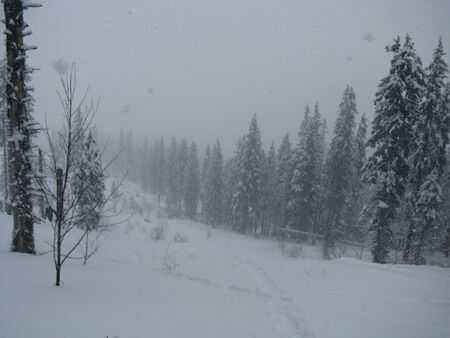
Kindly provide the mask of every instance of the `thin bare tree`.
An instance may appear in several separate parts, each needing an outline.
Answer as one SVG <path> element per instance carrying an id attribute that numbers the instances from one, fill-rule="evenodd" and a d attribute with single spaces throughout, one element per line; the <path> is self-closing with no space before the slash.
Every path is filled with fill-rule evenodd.
<path id="1" fill-rule="evenodd" d="M 71 181 L 80 164 L 76 157 L 79 152 L 79 147 L 90 128 L 98 107 L 98 101 L 87 100 L 87 89 L 76 104 L 76 81 L 75 66 L 72 65 L 71 71 L 61 78 L 62 91 L 58 95 L 62 106 L 64 123 L 62 129 L 52 138 L 48 127 L 43 128 L 48 142 L 48 150 L 42 161 L 44 176 L 39 172 L 35 172 L 35 178 L 47 205 L 47 214 L 53 229 L 53 239 L 51 243 L 54 263 L 56 271 L 56 285 L 59 286 L 61 282 L 61 269 L 67 259 L 80 259 L 84 262 L 98 250 L 98 241 L 88 240 L 88 228 L 73 231 L 88 221 L 94 212 L 103 217 L 111 216 L 107 204 L 116 193 L 119 185 L 101 200 L 95 202 L 87 208 L 79 208 L 86 186 L 73 189 Z M 81 244 L 85 239 L 85 250 L 82 255 L 76 256 L 75 251 Z M 103 173 L 112 162 L 102 168 Z M 72 231 L 74 236 L 67 237 Z"/>

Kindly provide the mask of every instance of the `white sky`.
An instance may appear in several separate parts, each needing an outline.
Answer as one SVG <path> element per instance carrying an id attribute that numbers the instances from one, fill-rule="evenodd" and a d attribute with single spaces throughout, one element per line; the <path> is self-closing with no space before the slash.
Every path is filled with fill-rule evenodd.
<path id="1" fill-rule="evenodd" d="M 43 0 L 43 8 L 26 11 L 26 20 L 34 34 L 26 42 L 37 45 L 39 49 L 30 53 L 29 64 L 41 69 L 33 74 L 32 84 L 36 89 L 34 96 L 36 100 L 35 118 L 42 122 L 46 112 L 50 120 L 61 113 L 56 91 L 59 87 L 59 77 L 52 64 L 59 59 L 69 62 L 76 62 L 79 93 L 89 85 L 91 96 L 100 98 L 100 109 L 95 122 L 100 130 L 134 130 L 139 137 L 147 134 L 151 139 L 160 135 L 186 137 L 203 145 L 221 139 L 227 153 L 231 153 L 238 136 L 246 132 L 252 114 L 257 113 L 265 147 L 273 140 L 278 145 L 287 130 L 295 138 L 306 104 L 312 105 L 318 101 L 332 131 L 339 101 L 346 84 L 353 86 L 356 92 L 359 111 L 372 117 L 374 95 L 379 81 L 388 72 L 390 55 L 383 49 L 397 35 L 403 37 L 408 31 L 427 66 L 438 39 L 442 35 L 445 49 L 450 52 L 450 1 L 427 0 L 357 1 L 246 0 L 153 1 L 149 0 Z M 362 37 L 370 32 L 376 40 L 368 41 Z"/>

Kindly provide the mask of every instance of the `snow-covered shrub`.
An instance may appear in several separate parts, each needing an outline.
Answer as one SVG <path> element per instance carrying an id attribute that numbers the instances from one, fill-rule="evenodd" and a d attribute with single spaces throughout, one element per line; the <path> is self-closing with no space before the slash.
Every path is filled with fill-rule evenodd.
<path id="1" fill-rule="evenodd" d="M 169 241 L 163 256 L 162 259 L 162 266 L 165 271 L 170 272 L 174 271 L 175 269 L 179 267 L 179 264 L 176 259 L 176 251 L 173 250 L 172 241 Z"/>
<path id="2" fill-rule="evenodd" d="M 166 230 L 164 225 L 160 224 L 157 225 L 151 229 L 151 235 L 152 239 L 156 241 L 160 240 L 164 240 L 166 236 Z"/>
<path id="3" fill-rule="evenodd" d="M 284 248 L 284 255 L 288 257 L 293 258 L 302 257 L 303 255 L 303 251 L 301 245 L 296 243 L 291 243 L 293 244 L 286 244 Z"/>
<path id="4" fill-rule="evenodd" d="M 179 232 L 176 232 L 173 237 L 173 241 L 177 243 L 185 243 L 189 242 L 189 241 L 188 237 L 184 234 Z"/>
<path id="5" fill-rule="evenodd" d="M 164 217 L 160 217 L 159 216 L 157 225 L 151 229 L 151 236 L 153 240 L 162 240 L 166 238 L 166 231 L 167 221 Z"/>

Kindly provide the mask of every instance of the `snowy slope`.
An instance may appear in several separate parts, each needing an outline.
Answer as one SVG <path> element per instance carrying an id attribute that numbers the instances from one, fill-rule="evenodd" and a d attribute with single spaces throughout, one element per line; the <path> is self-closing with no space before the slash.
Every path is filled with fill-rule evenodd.
<path id="1" fill-rule="evenodd" d="M 276 242 L 268 240 L 259 240 L 216 229 L 208 230 L 208 226 L 188 221 L 170 220 L 167 226 L 167 238 L 162 241 L 151 240 L 151 228 L 158 222 L 155 216 L 144 211 L 142 215 L 137 214 L 103 235 L 103 244 L 99 252 L 83 267 L 79 261 L 68 261 L 63 268 L 62 277 L 64 286 L 54 287 L 54 270 L 51 255 L 31 256 L 8 252 L 11 227 L 10 217 L 0 214 L 0 337 L 41 338 L 117 337 L 124 338 L 153 337 L 272 337 L 450 337 L 450 270 L 436 267 L 420 267 L 400 265 L 378 265 L 348 258 L 326 261 L 308 258 L 289 258 L 282 256 Z M 36 229 L 37 248 L 40 253 L 49 249 L 44 242 L 51 236 L 47 224 L 41 224 Z M 188 241 L 180 244 L 172 240 L 175 233 L 183 235 Z M 149 197 L 135 195 L 135 202 Z"/>

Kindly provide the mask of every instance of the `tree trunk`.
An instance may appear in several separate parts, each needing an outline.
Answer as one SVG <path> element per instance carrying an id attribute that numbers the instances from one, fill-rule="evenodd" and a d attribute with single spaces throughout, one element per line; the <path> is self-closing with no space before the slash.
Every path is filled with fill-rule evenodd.
<path id="1" fill-rule="evenodd" d="M 8 146 L 6 138 L 7 131 L 6 122 L 6 117 L 5 112 L 2 112 L 2 134 L 3 156 L 3 170 L 2 175 L 3 173 L 4 197 L 3 210 L 9 215 L 11 215 L 11 210 L 9 202 L 9 175 L 8 152 Z"/>
<path id="2" fill-rule="evenodd" d="M 389 251 L 391 236 L 391 232 L 389 224 L 390 216 L 389 218 L 389 213 L 386 208 L 379 208 L 379 209 L 376 215 L 375 232 L 375 237 L 372 250 L 373 258 L 373 262 L 376 263 L 387 264 L 389 256 Z"/>
<path id="3" fill-rule="evenodd" d="M 40 192 L 39 201 L 40 215 L 44 220 L 45 216 L 45 211 L 43 191 Z M 38 154 L 39 167 L 39 171 L 40 179 L 43 179 L 43 158 L 42 151 L 43 150 L 39 149 Z"/>
<path id="4" fill-rule="evenodd" d="M 411 220 L 410 219 L 410 224 L 408 228 L 405 245 L 403 252 L 403 261 L 404 263 L 408 263 L 409 262 L 412 246 L 413 241 L 416 229 L 415 230 L 415 225 L 413 221 Z"/>
<path id="5" fill-rule="evenodd" d="M 88 258 L 89 252 L 89 245 L 88 236 L 89 232 L 86 226 L 85 232 L 86 230 L 85 239 L 85 252 L 83 261 L 83 265 L 87 265 L 86 264 Z"/>
<path id="6" fill-rule="evenodd" d="M 9 125 L 8 136 L 8 146 L 10 197 L 14 222 L 11 249 L 12 251 L 35 254 L 33 231 L 34 220 L 33 216 L 31 170 L 31 138 L 33 131 L 31 126 L 32 122 L 28 102 L 32 99 L 27 95 L 26 79 L 29 72 L 25 66 L 26 52 L 29 48 L 24 45 L 23 40 L 25 23 L 23 19 L 23 13 L 24 5 L 22 1 L 12 0 L 3 0 L 5 17 L 6 49 L 8 72 L 8 80 L 6 85 L 7 113 Z"/>
<path id="7" fill-rule="evenodd" d="M 60 286 L 60 271 L 61 267 L 60 266 L 56 268 L 56 284 L 54 285 L 59 286 Z"/>
<path id="8" fill-rule="evenodd" d="M 60 286 L 60 275 L 62 262 L 61 259 L 61 248 L 62 240 L 61 235 L 63 216 L 63 193 L 62 189 L 63 181 L 63 171 L 61 168 L 57 168 L 56 173 L 56 180 L 57 188 L 56 186 L 57 191 L 56 196 L 57 196 L 56 207 L 56 224 L 57 228 L 56 241 L 56 259 L 55 263 L 56 271 L 56 286 Z"/>

